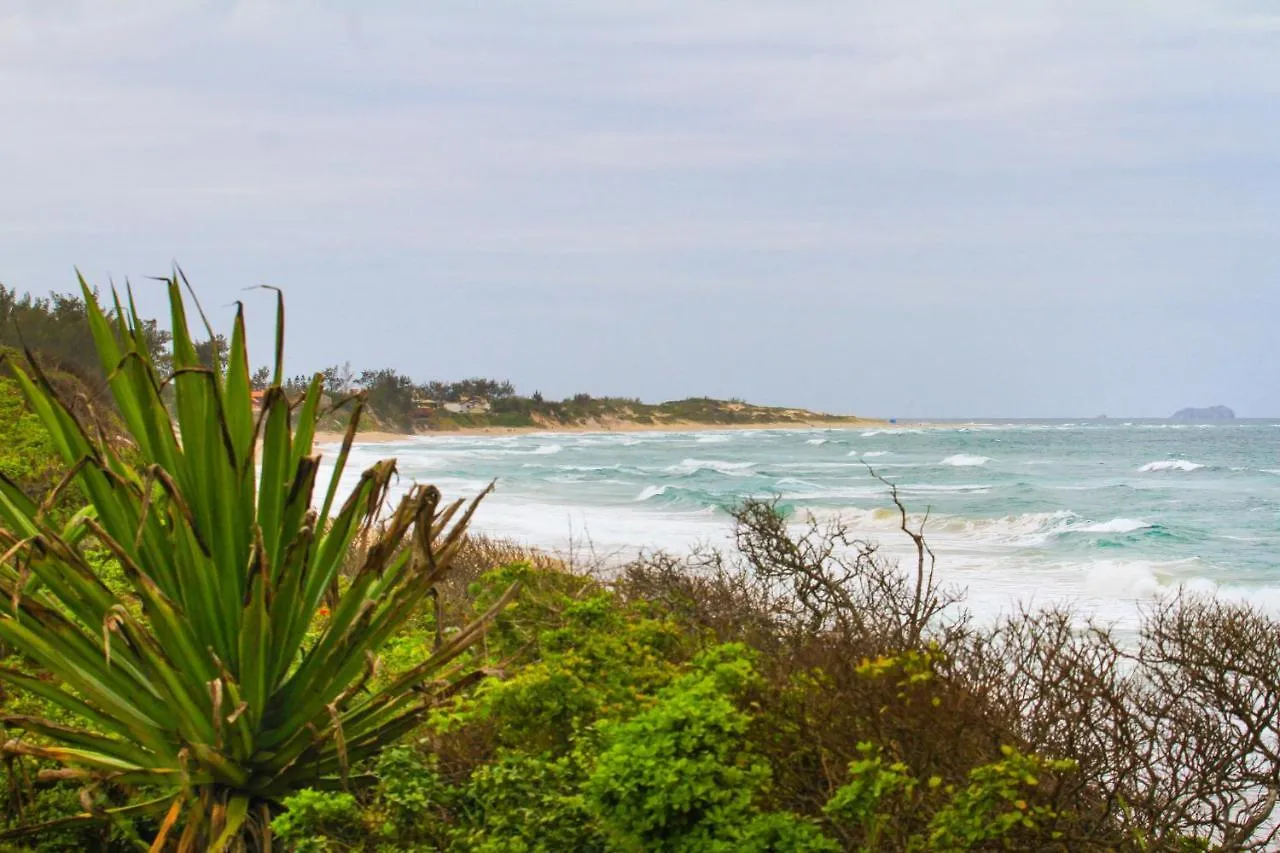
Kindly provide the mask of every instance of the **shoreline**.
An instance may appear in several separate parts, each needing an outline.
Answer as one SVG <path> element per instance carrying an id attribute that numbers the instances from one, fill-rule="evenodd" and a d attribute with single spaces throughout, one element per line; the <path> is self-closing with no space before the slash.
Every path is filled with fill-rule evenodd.
<path id="1" fill-rule="evenodd" d="M 450 430 L 432 430 L 409 433 L 403 433 L 375 430 L 358 432 L 355 437 L 355 444 L 394 443 L 422 437 L 473 436 L 500 436 L 530 434 L 565 434 L 639 432 L 701 432 L 792 429 L 796 430 L 829 429 L 900 428 L 904 426 L 872 418 L 828 419 L 814 418 L 806 420 L 771 421 L 756 423 L 724 424 L 696 422 L 674 422 L 649 424 L 625 421 L 568 425 L 503 427 L 499 426 L 469 427 Z M 318 431 L 313 441 L 318 444 L 340 444 L 344 438 L 344 432 Z"/>

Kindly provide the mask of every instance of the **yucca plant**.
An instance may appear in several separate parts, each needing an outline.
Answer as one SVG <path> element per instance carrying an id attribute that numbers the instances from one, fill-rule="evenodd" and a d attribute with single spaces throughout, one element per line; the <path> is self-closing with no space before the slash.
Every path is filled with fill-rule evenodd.
<path id="1" fill-rule="evenodd" d="M 40 697 L 79 722 L 71 726 L 32 716 L 0 715 L 9 732 L 3 753 L 58 762 L 57 778 L 82 780 L 87 790 L 110 782 L 147 795 L 139 802 L 114 810 L 93 806 L 72 820 L 98 820 L 151 811 L 160 823 L 151 850 L 269 849 L 271 812 L 283 797 L 303 787 L 345 787 L 360 782 L 352 768 L 413 728 L 438 695 L 474 678 L 458 660 L 515 592 L 451 637 L 440 639 L 417 666 L 392 676 L 379 672 L 377 649 L 420 610 L 454 557 L 479 500 L 443 504 L 435 487 L 414 485 L 391 512 L 381 513 L 395 469 L 394 459 L 370 467 L 335 512 L 339 485 L 360 415 L 358 399 L 328 488 L 317 492 L 318 457 L 312 447 L 324 399 L 319 375 L 299 400 L 289 401 L 282 386 L 284 306 L 278 299 L 274 381 L 257 408 L 252 401 L 242 305 L 237 311 L 226 364 L 202 364 L 188 329 L 180 272 L 167 281 L 173 331 L 171 376 L 161 376 L 149 356 L 132 293 L 108 315 L 81 278 L 94 339 L 132 449 L 128 450 L 75 418 L 30 358 L 10 370 L 57 446 L 88 506 L 63 523 L 6 480 L 0 483 L 0 640 L 39 663 L 51 681 L 0 668 L 0 679 Z M 128 579 L 129 594 L 117 595 L 97 576 L 84 555 L 87 543 L 110 551 Z M 366 558 L 348 579 L 339 572 L 353 539 L 373 536 Z"/>

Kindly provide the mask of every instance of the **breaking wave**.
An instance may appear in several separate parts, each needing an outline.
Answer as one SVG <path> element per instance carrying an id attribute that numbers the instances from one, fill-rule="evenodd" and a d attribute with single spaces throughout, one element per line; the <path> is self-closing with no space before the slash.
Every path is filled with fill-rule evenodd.
<path id="1" fill-rule="evenodd" d="M 1074 528 L 1075 532 L 1090 533 L 1101 533 L 1124 534 L 1146 529 L 1152 529 L 1156 526 L 1143 520 L 1125 518 L 1116 518 L 1109 521 Z"/>
<path id="2" fill-rule="evenodd" d="M 982 466 L 991 461 L 989 457 L 962 453 L 950 456 L 942 460 L 939 464 L 951 467 L 975 467 Z"/>
<path id="3" fill-rule="evenodd" d="M 728 476 L 748 476 L 748 471 L 756 464 L 752 462 L 732 462 L 717 460 L 703 460 L 687 458 L 677 465 L 670 466 L 664 469 L 666 473 L 678 476 L 692 476 L 701 472 L 712 472 Z"/>
<path id="4" fill-rule="evenodd" d="M 1191 472 L 1206 467 L 1202 464 L 1183 459 L 1167 459 L 1150 462 L 1143 465 L 1137 470 L 1142 473 L 1173 471 Z"/>

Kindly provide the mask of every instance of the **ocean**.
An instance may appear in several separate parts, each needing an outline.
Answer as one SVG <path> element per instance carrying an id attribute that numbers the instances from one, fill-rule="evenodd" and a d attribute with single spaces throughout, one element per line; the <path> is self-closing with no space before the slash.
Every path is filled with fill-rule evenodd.
<path id="1" fill-rule="evenodd" d="M 1280 612 L 1280 422 L 1259 421 L 1201 424 L 1143 421 L 973 423 L 890 428 L 428 436 L 356 446 L 343 485 L 353 486 L 360 470 L 387 456 L 399 458 L 400 491 L 414 481 L 435 483 L 449 497 L 474 495 L 492 480 L 497 488 L 478 513 L 473 529 L 607 563 L 618 563 L 644 550 L 683 552 L 698 545 L 730 548 L 731 524 L 725 508 L 748 496 L 775 497 L 790 511 L 826 519 L 839 515 L 859 537 L 879 541 L 885 554 L 907 557 L 912 551 L 884 485 L 873 478 L 867 466 L 895 484 L 914 519 L 929 511 L 926 538 L 936 553 L 941 581 L 965 591 L 967 607 L 979 618 L 1008 612 L 1018 606 L 1070 601 L 1083 612 L 1124 627 L 1134 625 L 1143 606 L 1180 588 L 1247 601 Z M 330 462 L 337 448 L 321 447 Z"/>

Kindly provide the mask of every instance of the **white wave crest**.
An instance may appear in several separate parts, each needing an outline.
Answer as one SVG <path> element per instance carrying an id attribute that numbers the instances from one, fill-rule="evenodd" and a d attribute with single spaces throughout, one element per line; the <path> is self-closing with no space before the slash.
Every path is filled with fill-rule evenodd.
<path id="1" fill-rule="evenodd" d="M 950 515 L 933 516 L 928 523 L 926 535 L 930 542 L 944 549 L 957 548 L 968 550 L 978 548 L 1032 547 L 1044 544 L 1070 527 L 1079 517 L 1067 509 L 1051 512 L 1040 512 L 989 518 L 978 518 Z M 838 518 L 848 523 L 857 534 L 879 539 L 886 543 L 893 542 L 884 535 L 899 528 L 900 515 L 894 510 L 882 507 L 875 509 L 844 508 L 837 510 L 816 510 L 812 513 L 822 519 Z M 915 513 L 909 521 L 913 524 L 919 524 L 923 517 Z M 961 486 L 955 488 L 981 490 L 983 486 Z M 900 490 L 905 494 L 913 487 L 905 486 Z"/>
<path id="2" fill-rule="evenodd" d="M 636 502 L 642 502 L 662 495 L 666 493 L 668 487 L 665 485 L 651 485 L 645 487 L 637 496 L 635 499 Z"/>
<path id="3" fill-rule="evenodd" d="M 1169 471 L 1179 471 L 1188 472 L 1204 468 L 1203 464 L 1181 459 L 1167 459 L 1155 461 L 1145 464 L 1138 469 L 1139 472 L 1145 473 Z"/>
<path id="4" fill-rule="evenodd" d="M 989 457 L 979 455 L 963 454 L 955 454 L 942 460 L 939 464 L 951 467 L 973 467 L 982 466 L 991 461 Z"/>
<path id="5" fill-rule="evenodd" d="M 1196 558 L 1169 561 L 1105 559 L 1084 564 L 1086 588 L 1092 593 L 1103 597 L 1137 599 L 1158 597 L 1179 588 L 1198 594 L 1212 593 L 1217 585 L 1203 576 L 1188 575 L 1188 570 L 1201 566 Z"/>
<path id="6" fill-rule="evenodd" d="M 821 445 L 826 444 L 828 440 L 824 438 L 816 438 L 812 439 L 808 439 L 805 443 L 808 445 Z"/>
<path id="7" fill-rule="evenodd" d="M 861 453 L 861 456 L 867 458 L 881 457 L 890 454 L 890 451 L 867 451 Z M 851 451 L 849 455 L 858 455 L 858 451 Z"/>
<path id="8" fill-rule="evenodd" d="M 1155 527 L 1150 523 L 1139 519 L 1121 518 L 1116 518 L 1109 521 L 1082 526 L 1074 529 L 1079 532 L 1088 533 L 1128 533 Z"/>
<path id="9" fill-rule="evenodd" d="M 681 476 L 690 476 L 701 471 L 709 471 L 728 476 L 748 476 L 748 470 L 754 466 L 755 462 L 732 462 L 717 460 L 702 460 L 689 458 L 676 465 L 670 466 L 664 469 L 666 473 Z"/>
<path id="10" fill-rule="evenodd" d="M 1106 597 L 1135 598 L 1150 598 L 1159 594 L 1162 587 L 1155 563 L 1141 560 L 1101 560 L 1088 564 L 1085 571 L 1085 586 L 1093 594 Z"/>

